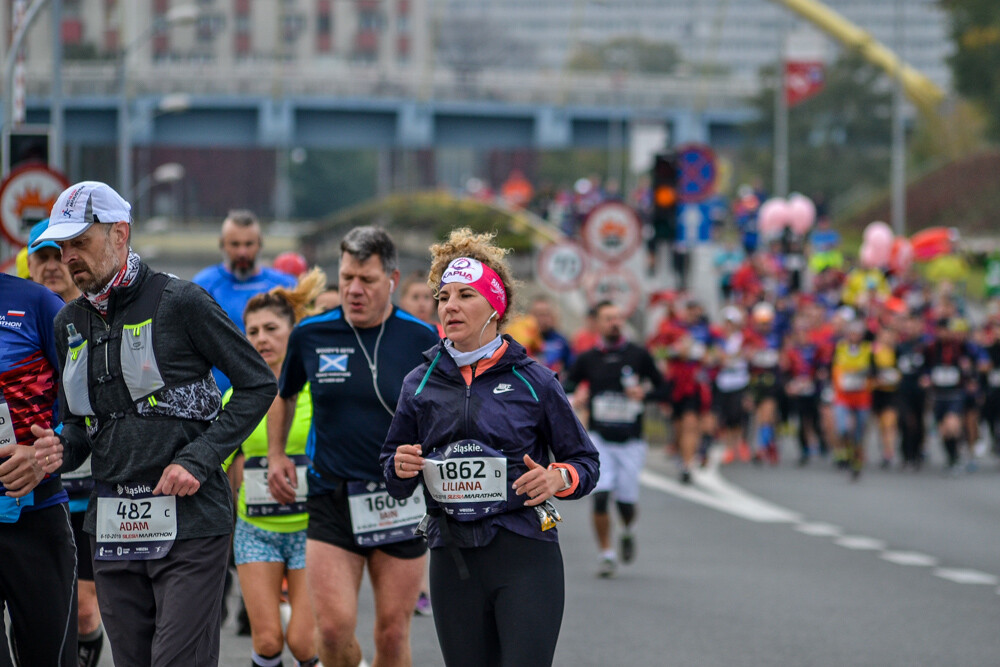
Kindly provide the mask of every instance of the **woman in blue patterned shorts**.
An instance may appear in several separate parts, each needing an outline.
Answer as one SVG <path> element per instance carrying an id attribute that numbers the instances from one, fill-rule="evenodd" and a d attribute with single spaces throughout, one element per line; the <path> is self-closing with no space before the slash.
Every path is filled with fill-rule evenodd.
<path id="1" fill-rule="evenodd" d="M 306 530 L 308 519 L 304 505 L 306 489 L 304 470 L 299 473 L 301 501 L 282 506 L 271 497 L 267 484 L 267 421 L 266 417 L 227 463 L 242 471 L 237 510 L 238 516 L 233 545 L 237 571 L 250 622 L 253 647 L 252 664 L 262 667 L 278 667 L 286 640 L 297 666 L 317 665 L 314 623 L 306 586 L 305 567 Z M 294 325 L 307 314 L 307 306 L 325 286 L 325 274 L 315 269 L 303 278 L 295 289 L 277 288 L 251 298 L 243 312 L 247 337 L 278 377 L 286 352 L 288 339 Z M 301 466 L 308 465 L 305 454 L 312 413 L 310 391 L 301 391 L 299 397 L 286 451 Z M 280 611 L 283 579 L 287 579 L 291 615 L 284 636 Z"/>

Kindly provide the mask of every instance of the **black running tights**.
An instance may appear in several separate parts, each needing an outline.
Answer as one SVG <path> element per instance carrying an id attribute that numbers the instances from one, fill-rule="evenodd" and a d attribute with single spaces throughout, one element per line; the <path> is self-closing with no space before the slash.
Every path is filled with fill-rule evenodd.
<path id="1" fill-rule="evenodd" d="M 431 550 L 430 567 L 430 583 L 434 622 L 445 663 L 449 667 L 549 667 L 552 663 L 562 619 L 564 602 L 564 578 L 562 558 L 558 543 L 531 539 L 500 529 L 493 541 L 484 547 L 459 550 L 471 575 L 467 580 L 460 579 L 457 566 L 449 549 L 437 548 Z"/>

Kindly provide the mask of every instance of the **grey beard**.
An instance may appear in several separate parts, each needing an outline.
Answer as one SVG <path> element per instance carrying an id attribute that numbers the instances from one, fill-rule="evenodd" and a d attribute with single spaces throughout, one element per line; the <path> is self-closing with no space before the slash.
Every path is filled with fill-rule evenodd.
<path id="1" fill-rule="evenodd" d="M 223 252 L 223 263 L 230 272 L 239 280 L 245 280 L 256 275 L 258 270 L 257 266 L 256 259 L 247 267 L 238 267 L 235 263 L 230 261 L 227 256 Z"/>
<path id="2" fill-rule="evenodd" d="M 84 293 L 95 294 L 99 292 L 111 281 L 121 268 L 119 265 L 118 267 L 113 267 L 108 271 L 106 275 L 83 280 L 79 282 L 74 281 L 79 290 Z M 92 273 L 91 275 L 96 275 Z"/>
<path id="3" fill-rule="evenodd" d="M 254 265 L 247 269 L 234 267 L 231 268 L 231 271 L 236 278 L 240 280 L 245 280 L 255 275 L 256 275 L 256 266 Z"/>
<path id="4" fill-rule="evenodd" d="M 80 291 L 89 294 L 96 294 L 102 290 L 115 276 L 121 268 L 120 266 L 111 270 L 107 275 L 96 278 L 92 278 L 76 284 Z"/>

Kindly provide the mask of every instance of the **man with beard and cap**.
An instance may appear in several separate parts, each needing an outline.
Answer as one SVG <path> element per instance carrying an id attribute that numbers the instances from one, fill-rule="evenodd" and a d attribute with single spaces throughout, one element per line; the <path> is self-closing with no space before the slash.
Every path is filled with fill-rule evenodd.
<path id="1" fill-rule="evenodd" d="M 78 586 L 78 667 L 92 667 L 98 664 L 104 641 L 93 575 L 92 560 L 88 557 L 77 557 L 76 567 Z M 48 218 L 37 223 L 31 230 L 29 240 L 28 265 L 32 281 L 43 285 L 55 293 L 65 302 L 72 301 L 81 295 L 71 276 L 67 265 L 62 262 L 60 247 L 53 241 L 43 241 L 34 245 L 39 236 L 48 228 Z M 84 520 L 94 482 L 89 473 L 90 466 L 88 460 L 77 471 L 62 476 L 65 489 L 69 496 L 69 507 L 74 540 L 80 546 L 90 541 L 83 529 Z M 52 325 L 49 321 L 48 326 L 51 335 Z"/>
<path id="2" fill-rule="evenodd" d="M 612 526 L 608 506 L 613 493 L 622 525 L 620 540 L 621 560 L 627 564 L 634 560 L 636 545 L 632 527 L 637 516 L 637 504 L 639 497 L 639 477 L 645 461 L 647 444 L 642 438 L 643 401 L 652 399 L 669 400 L 667 387 L 650 354 L 645 348 L 629 341 L 624 334 L 624 318 L 619 307 L 610 301 L 602 301 L 595 306 L 596 327 L 601 339 L 596 347 L 580 355 L 569 371 L 564 384 L 568 393 L 575 391 L 574 404 L 586 404 L 588 411 L 588 432 L 600 455 L 601 469 L 600 479 L 593 491 L 593 522 L 600 552 L 599 577 L 610 578 L 616 574 L 617 556 L 612 545 Z"/>
<path id="3" fill-rule="evenodd" d="M 219 244 L 223 254 L 223 261 L 219 264 L 206 268 L 194 276 L 192 282 L 204 288 L 219 304 L 234 323 L 243 331 L 243 311 L 248 301 L 255 295 L 266 292 L 275 287 L 293 288 L 296 283 L 295 277 L 269 267 L 260 266 L 258 262 L 263 243 L 260 224 L 253 211 L 236 209 L 229 212 L 222 225 Z M 213 374 L 220 391 L 224 393 L 231 386 L 228 378 L 217 369 L 213 369 Z"/>
<path id="4" fill-rule="evenodd" d="M 233 525 L 232 496 L 221 463 L 245 440 L 264 416 L 277 390 L 273 373 L 237 327 L 206 291 L 188 282 L 151 270 L 131 248 L 131 206 L 104 182 L 84 181 L 65 190 L 55 202 L 48 228 L 34 242 L 56 241 L 73 280 L 84 295 L 65 305 L 54 320 L 56 356 L 62 367 L 59 401 L 62 432 L 33 424 L 36 461 L 46 473 L 74 471 L 90 455 L 94 487 L 84 525 L 89 538 L 99 605 L 116 665 L 217 665 L 219 658 L 223 583 Z M 214 365 L 232 379 L 233 393 L 225 408 L 210 371 Z"/>

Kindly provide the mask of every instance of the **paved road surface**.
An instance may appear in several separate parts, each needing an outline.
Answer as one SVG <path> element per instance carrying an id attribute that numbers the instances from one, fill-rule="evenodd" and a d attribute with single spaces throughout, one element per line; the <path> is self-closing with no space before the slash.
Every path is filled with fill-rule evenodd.
<path id="1" fill-rule="evenodd" d="M 740 464 L 697 474 L 693 487 L 677 485 L 672 466 L 659 450 L 651 450 L 642 492 L 638 562 L 622 569 L 616 580 L 598 580 L 586 501 L 563 504 L 564 523 L 560 530 L 566 567 L 567 605 L 555 664 L 605 667 L 613 665 L 785 665 L 789 666 L 1000 665 L 1000 492 L 1000 467 L 991 460 L 975 474 L 950 479 L 933 469 L 918 474 L 870 470 L 854 485 L 823 462 L 802 470 L 786 463 L 775 469 Z M 442 665 L 430 618 L 415 618 L 413 624 L 414 665 Z M 231 621 L 223 630 L 223 665 L 248 665 L 249 639 L 235 636 Z M 363 588 L 360 636 L 367 660 L 372 660 L 372 605 L 367 582 Z"/>

